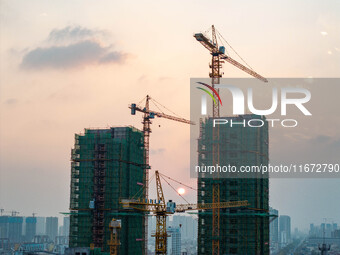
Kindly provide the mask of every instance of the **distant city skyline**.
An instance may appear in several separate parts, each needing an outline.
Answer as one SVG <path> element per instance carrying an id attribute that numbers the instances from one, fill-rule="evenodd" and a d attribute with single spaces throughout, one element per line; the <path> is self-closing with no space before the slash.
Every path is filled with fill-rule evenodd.
<path id="1" fill-rule="evenodd" d="M 69 233 L 69 216 L 63 217 L 63 224 L 59 223 L 58 218 L 56 217 L 15 216 L 10 215 L 0 215 L 0 238 L 9 238 L 10 241 L 19 243 L 22 242 L 32 242 L 35 237 L 40 236 L 48 236 L 54 243 L 55 237 L 59 236 L 63 236 L 68 237 Z"/>

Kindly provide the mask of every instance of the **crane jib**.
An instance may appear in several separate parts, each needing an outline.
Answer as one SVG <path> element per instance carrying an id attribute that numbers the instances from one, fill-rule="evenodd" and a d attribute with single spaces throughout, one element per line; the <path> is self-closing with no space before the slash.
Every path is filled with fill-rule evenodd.
<path id="1" fill-rule="evenodd" d="M 215 44 L 208 38 L 201 33 L 195 33 L 194 36 L 198 42 L 199 42 L 206 48 L 215 56 L 216 56 L 220 55 L 221 59 L 226 60 L 226 61 L 240 69 L 254 77 L 264 82 L 268 82 L 268 80 L 254 71 L 235 60 L 233 59 L 229 56 L 225 55 L 223 45 L 221 49 L 218 48 L 218 45 Z"/>

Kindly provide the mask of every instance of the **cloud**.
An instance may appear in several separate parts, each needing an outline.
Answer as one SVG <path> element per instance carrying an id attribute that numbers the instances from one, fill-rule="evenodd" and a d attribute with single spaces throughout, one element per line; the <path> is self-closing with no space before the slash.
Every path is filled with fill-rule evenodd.
<path id="1" fill-rule="evenodd" d="M 74 40 L 87 39 L 92 38 L 96 36 L 106 36 L 107 33 L 102 30 L 86 28 L 78 25 L 79 26 L 68 26 L 62 29 L 53 29 L 50 33 L 47 40 L 51 42 L 58 42 L 68 40 Z"/>
<path id="2" fill-rule="evenodd" d="M 99 63 L 104 63 L 117 62 L 121 62 L 126 56 L 127 58 L 127 55 L 122 53 L 116 52 L 109 52 L 99 59 Z"/>
<path id="3" fill-rule="evenodd" d="M 288 143 L 281 140 L 274 146 L 271 146 L 271 161 L 277 163 L 332 163 L 339 162 L 340 137 L 336 137 L 324 135 L 318 135 L 313 137 L 301 139 L 292 140 Z"/>
<path id="4" fill-rule="evenodd" d="M 310 140 L 309 143 L 312 147 L 316 147 L 321 149 L 320 150 L 324 151 L 327 153 L 335 151 L 338 151 L 340 148 L 340 138 L 333 138 L 329 136 L 320 135 Z"/>
<path id="5" fill-rule="evenodd" d="M 121 64 L 125 61 L 129 54 L 113 49 L 112 44 L 105 44 L 104 39 L 99 37 L 107 34 L 101 30 L 95 30 L 86 28 L 79 26 L 68 26 L 62 29 L 53 29 L 50 33 L 44 45 L 33 49 L 27 52 L 23 57 L 20 66 L 22 69 L 29 70 L 54 69 L 70 69 L 82 67 L 89 65 L 97 65 L 114 63 Z"/>
<path id="6" fill-rule="evenodd" d="M 77 43 L 66 46 L 55 46 L 44 48 L 37 48 L 27 53 L 23 58 L 21 65 L 22 68 L 27 69 L 41 69 L 46 68 L 63 69 L 74 68 L 83 66 L 91 64 L 112 63 L 121 63 L 126 59 L 126 54 L 118 52 L 114 52 L 110 51 L 109 47 L 103 47 L 99 44 L 95 42 L 91 41 L 83 41 L 78 43 Z"/>
<path id="7" fill-rule="evenodd" d="M 9 105 L 13 105 L 17 104 L 18 100 L 14 98 L 11 98 L 7 100 L 6 99 L 5 104 Z"/>
<path id="8" fill-rule="evenodd" d="M 312 146 L 316 146 L 325 145 L 332 141 L 332 138 L 329 136 L 321 135 L 317 135 L 319 136 L 314 137 L 310 139 L 309 138 L 309 142 Z"/>

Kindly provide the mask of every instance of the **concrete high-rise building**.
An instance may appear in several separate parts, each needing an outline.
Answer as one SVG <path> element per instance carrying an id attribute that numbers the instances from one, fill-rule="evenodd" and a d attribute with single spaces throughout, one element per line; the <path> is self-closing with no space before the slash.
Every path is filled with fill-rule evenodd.
<path id="1" fill-rule="evenodd" d="M 10 243 L 18 243 L 22 241 L 23 217 L 13 216 L 0 216 L 0 238 L 9 238 Z"/>
<path id="2" fill-rule="evenodd" d="M 9 216 L 0 216 L 0 238 L 8 238 L 9 218 Z"/>
<path id="3" fill-rule="evenodd" d="M 198 182 L 198 203 L 213 203 L 213 194 L 218 193 L 212 189 L 219 186 L 219 201 L 236 201 L 247 200 L 250 204 L 249 209 L 234 208 L 224 209 L 220 209 L 220 219 L 218 224 L 216 219 L 215 231 L 213 232 L 213 214 L 212 210 L 203 210 L 199 213 L 198 228 L 198 255 L 211 254 L 213 249 L 219 249 L 219 254 L 269 254 L 269 191 L 268 178 L 261 176 L 264 178 L 240 178 L 236 173 L 226 178 L 213 178 L 204 173 L 199 173 Z M 240 123 L 245 123 L 245 127 L 241 124 L 232 126 L 228 125 L 219 125 L 220 127 L 213 127 L 213 118 L 207 118 L 201 122 L 200 129 L 200 136 L 198 140 L 198 166 L 229 166 L 234 166 L 238 168 L 241 166 L 268 165 L 268 125 L 265 118 L 257 115 L 248 114 L 230 117 L 223 117 L 224 120 Z M 263 121 L 264 125 L 261 127 L 250 127 L 247 123 L 251 118 L 254 123 Z M 215 248 L 217 241 L 219 239 L 219 248 Z M 218 150 L 216 150 L 216 144 L 218 144 Z"/>
<path id="4" fill-rule="evenodd" d="M 324 237 L 326 230 L 326 224 L 325 223 L 321 223 L 318 236 L 320 237 Z"/>
<path id="5" fill-rule="evenodd" d="M 331 236 L 332 228 L 332 224 L 328 223 L 326 225 L 325 233 L 325 237 L 330 238 Z"/>
<path id="6" fill-rule="evenodd" d="M 62 233 L 61 235 L 65 236 L 69 236 L 70 221 L 70 217 L 64 217 L 63 220 L 63 224 Z"/>
<path id="7" fill-rule="evenodd" d="M 149 217 L 148 222 L 148 245 L 154 246 L 155 244 L 155 238 L 153 236 L 154 232 L 155 234 L 156 226 L 156 217 Z M 167 227 L 168 225 L 168 221 L 169 217 L 167 217 Z"/>
<path id="8" fill-rule="evenodd" d="M 334 238 L 340 238 L 340 230 L 338 229 L 337 229 L 333 231 L 332 236 Z"/>
<path id="9" fill-rule="evenodd" d="M 338 227 L 337 223 L 333 223 L 332 225 L 333 227 L 333 231 L 338 229 Z"/>
<path id="10" fill-rule="evenodd" d="M 69 242 L 70 247 L 88 247 L 92 244 L 103 251 L 108 252 L 109 250 L 108 242 L 110 238 L 109 224 L 112 218 L 121 220 L 121 222 L 119 254 L 123 255 L 130 254 L 142 254 L 144 245 L 144 231 L 143 220 L 145 216 L 142 212 L 123 209 L 120 199 L 131 198 L 139 192 L 140 198 L 143 198 L 144 174 L 144 158 L 143 133 L 138 129 L 131 127 L 112 127 L 107 129 L 85 129 L 85 134 L 76 134 L 74 148 L 72 149 L 70 207 L 71 208 Z"/>
<path id="11" fill-rule="evenodd" d="M 166 229 L 169 236 L 167 240 L 167 254 L 170 255 L 181 255 L 181 231 L 180 227 L 170 227 Z"/>
<path id="12" fill-rule="evenodd" d="M 281 215 L 279 218 L 279 226 L 280 244 L 281 248 L 287 246 L 291 241 L 291 220 L 290 216 L 285 215 Z"/>
<path id="13" fill-rule="evenodd" d="M 277 217 L 273 219 L 270 224 L 270 246 L 273 247 L 278 248 L 279 238 L 279 230 L 278 223 L 278 219 Z M 278 210 L 275 209 L 270 207 L 270 215 L 274 215 L 278 216 Z"/>
<path id="14" fill-rule="evenodd" d="M 309 237 L 316 237 L 316 229 L 313 223 L 310 224 Z"/>
<path id="15" fill-rule="evenodd" d="M 192 229 L 193 227 L 193 234 L 194 232 L 192 239 L 193 240 L 197 241 L 195 240 L 197 240 L 198 232 L 198 220 L 199 219 L 195 218 L 193 224 Z"/>
<path id="16" fill-rule="evenodd" d="M 172 221 L 171 225 L 173 228 L 178 227 L 180 227 L 181 232 L 181 236 L 182 240 L 193 240 L 197 238 L 197 226 L 196 221 L 192 216 L 186 215 L 174 215 Z"/>
<path id="17" fill-rule="evenodd" d="M 22 234 L 23 224 L 23 217 L 14 216 L 10 216 L 12 217 L 9 217 L 9 238 L 11 241 L 12 242 L 18 243 L 22 241 L 23 233 Z"/>
<path id="18" fill-rule="evenodd" d="M 58 218 L 56 217 L 46 217 L 46 235 L 49 236 L 50 240 L 54 242 L 55 241 L 55 237 L 58 236 L 58 229 L 59 231 L 58 222 Z"/>
<path id="19" fill-rule="evenodd" d="M 59 226 L 58 235 L 58 236 L 62 236 L 63 232 L 63 226 Z"/>
<path id="20" fill-rule="evenodd" d="M 36 217 L 37 222 L 36 229 L 36 234 L 39 235 L 45 235 L 46 233 L 46 218 L 44 217 Z"/>
<path id="21" fill-rule="evenodd" d="M 28 242 L 32 242 L 33 239 L 36 234 L 37 222 L 37 221 L 36 217 L 26 217 L 25 221 L 26 225 L 25 228 L 25 240 Z"/>

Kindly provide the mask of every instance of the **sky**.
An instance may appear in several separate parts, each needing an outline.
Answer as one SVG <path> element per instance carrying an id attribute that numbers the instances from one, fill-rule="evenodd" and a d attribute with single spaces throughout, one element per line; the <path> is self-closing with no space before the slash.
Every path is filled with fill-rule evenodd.
<path id="1" fill-rule="evenodd" d="M 70 152 L 74 142 L 74 134 L 81 132 L 86 128 L 132 125 L 141 128 L 141 115 L 131 116 L 127 105 L 141 100 L 148 94 L 180 116 L 190 117 L 189 86 L 191 77 L 208 77 L 210 54 L 192 37 L 195 32 L 205 32 L 213 23 L 223 36 L 251 67 L 265 77 L 339 77 L 340 59 L 340 4 L 337 0 L 267 1 L 205 1 L 199 0 L 175 1 L 49 1 L 35 0 L 29 1 L 1 0 L 0 8 L 0 208 L 19 211 L 21 215 L 29 215 L 35 211 L 40 216 L 58 215 L 68 210 L 70 177 Z M 310 222 L 321 223 L 324 218 L 340 223 L 339 189 L 340 179 L 319 180 L 271 179 L 270 204 L 284 214 L 292 216 L 292 225 L 306 230 Z M 189 178 L 189 125 L 162 119 L 156 119 L 153 124 L 151 138 L 151 166 L 192 186 L 196 186 L 196 180 Z M 224 66 L 225 77 L 249 77 L 244 73 L 229 65 Z M 195 203 L 195 192 L 187 190 L 186 198 Z M 176 194 L 167 189 L 168 197 L 175 199 Z"/>

